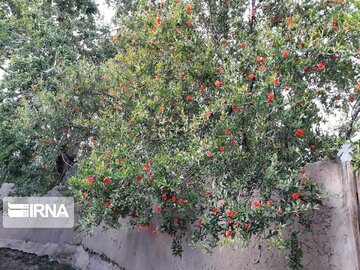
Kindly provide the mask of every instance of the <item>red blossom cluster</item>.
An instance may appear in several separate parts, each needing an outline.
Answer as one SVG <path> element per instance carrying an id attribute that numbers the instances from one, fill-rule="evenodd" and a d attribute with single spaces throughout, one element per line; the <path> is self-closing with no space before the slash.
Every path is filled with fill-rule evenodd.
<path id="1" fill-rule="evenodd" d="M 308 72 L 308 73 L 312 72 L 316 72 L 323 71 L 324 70 L 326 66 L 326 62 L 319 62 L 321 63 L 313 64 L 315 65 L 311 68 L 304 68 L 304 72 Z"/>

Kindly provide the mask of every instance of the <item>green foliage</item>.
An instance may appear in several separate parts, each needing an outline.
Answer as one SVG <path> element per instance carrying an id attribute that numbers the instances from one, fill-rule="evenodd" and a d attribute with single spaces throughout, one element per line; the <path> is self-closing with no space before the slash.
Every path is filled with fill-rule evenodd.
<path id="1" fill-rule="evenodd" d="M 360 170 L 360 141 L 357 141 L 352 143 L 352 159 L 353 169 L 355 173 L 359 174 Z"/>
<path id="2" fill-rule="evenodd" d="M 290 238 L 287 243 L 288 247 L 289 245 L 290 253 L 288 257 L 288 266 L 292 269 L 302 269 L 303 267 L 301 263 L 301 260 L 303 256 L 303 251 L 300 243 L 298 240 L 298 233 L 293 232 L 290 237 Z"/>
<path id="3" fill-rule="evenodd" d="M 212 36 L 202 34 L 196 24 L 197 15 L 184 4 L 171 4 L 142 9 L 123 22 L 116 40 L 119 54 L 99 67 L 103 79 L 100 87 L 94 87 L 93 82 L 80 82 L 89 97 L 95 88 L 102 93 L 101 105 L 94 118 L 86 121 L 97 136 L 91 151 L 81 159 L 77 176 L 68 181 L 83 205 L 81 224 L 84 228 L 104 221 L 117 227 L 119 218 L 130 217 L 130 226 L 168 233 L 175 238 L 172 248 L 174 254 L 182 254 L 181 239 L 186 233 L 188 224 L 193 224 L 192 243 L 209 251 L 220 244 L 246 241 L 273 226 L 277 228 L 268 234 L 269 238 L 277 237 L 283 229 L 298 221 L 305 223 L 309 210 L 316 208 L 321 198 L 317 187 L 307 176 L 296 173 L 308 162 L 319 160 L 331 152 L 330 146 L 336 142 L 320 129 L 321 116 L 318 103 L 324 104 L 329 111 L 339 105 L 333 99 L 338 94 L 345 95 L 354 90 L 354 70 L 345 71 L 349 76 L 344 80 L 335 76 L 333 70 L 342 69 L 343 62 L 332 57 L 340 43 L 353 37 L 345 30 L 337 32 L 318 30 L 325 24 L 333 25 L 333 18 L 341 9 L 336 5 L 324 18 L 304 7 L 293 8 L 291 19 L 284 17 L 277 23 L 272 22 L 274 11 L 259 15 L 259 26 L 254 25 L 244 31 L 237 29 L 232 40 L 218 43 Z M 292 234 L 286 247 L 290 248 L 289 265 L 294 268 L 300 267 L 301 252 Z M 326 47 L 319 46 L 326 37 L 340 40 Z M 343 56 L 345 61 L 355 48 L 349 46 Z M 340 93 L 338 88 L 328 88 L 334 84 L 343 86 Z"/>
<path id="4" fill-rule="evenodd" d="M 59 138 L 64 135 L 63 131 L 67 123 L 65 117 L 72 117 L 71 111 L 67 111 L 65 104 L 56 104 L 54 99 L 64 76 L 64 69 L 80 59 L 89 59 L 95 62 L 102 61 L 113 55 L 114 47 L 107 37 L 109 31 L 96 24 L 95 17 L 98 7 L 91 1 L 51 1 L 35 0 L 29 1 L 9 0 L 0 2 L 0 68 L 6 71 L 0 83 L 0 178 L 0 182 L 15 182 L 18 188 L 17 192 L 23 194 L 30 194 L 34 192 L 44 193 L 59 180 L 59 176 L 56 172 L 56 159 L 67 146 L 58 142 Z"/>

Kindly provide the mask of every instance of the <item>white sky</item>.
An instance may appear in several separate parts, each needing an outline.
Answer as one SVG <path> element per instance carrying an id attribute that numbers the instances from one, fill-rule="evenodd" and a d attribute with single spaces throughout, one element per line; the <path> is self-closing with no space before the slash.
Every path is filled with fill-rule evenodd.
<path id="1" fill-rule="evenodd" d="M 100 12 L 103 17 L 101 20 L 106 24 L 111 25 L 111 19 L 114 17 L 116 9 L 110 8 L 105 2 L 105 0 L 95 0 L 96 4 L 98 4 L 98 7 Z"/>

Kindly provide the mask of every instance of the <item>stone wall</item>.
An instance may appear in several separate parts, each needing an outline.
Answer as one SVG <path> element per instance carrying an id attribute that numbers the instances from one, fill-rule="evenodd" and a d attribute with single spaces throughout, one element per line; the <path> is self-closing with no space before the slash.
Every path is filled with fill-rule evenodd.
<path id="1" fill-rule="evenodd" d="M 240 248 L 234 251 L 228 248 L 218 249 L 211 255 L 205 254 L 198 250 L 186 245 L 182 258 L 176 258 L 171 255 L 170 246 L 171 238 L 165 235 L 153 236 L 150 232 L 133 230 L 128 231 L 111 229 L 104 231 L 99 227 L 94 229 L 93 237 L 87 237 L 70 229 L 4 229 L 0 224 L 0 247 L 6 247 L 40 255 L 48 255 L 55 260 L 64 263 L 68 263 L 78 269 L 92 269 L 161 270 L 195 270 L 204 269 L 221 270 L 225 269 L 256 270 L 272 269 L 277 270 L 286 269 L 286 263 L 277 250 L 268 250 L 266 241 L 259 239 L 254 239 L 246 249 Z M 301 238 L 304 249 L 304 269 L 329 270 L 359 270 L 359 234 L 358 209 L 353 197 L 356 192 L 355 180 L 345 153 L 338 162 L 326 161 L 309 164 L 306 169 L 311 178 L 321 185 L 327 197 L 324 201 L 324 207 L 315 212 L 315 226 L 311 232 L 304 233 Z M 9 186 L 3 186 L 0 196 L 4 196 Z M 56 191 L 51 194 L 56 196 Z"/>

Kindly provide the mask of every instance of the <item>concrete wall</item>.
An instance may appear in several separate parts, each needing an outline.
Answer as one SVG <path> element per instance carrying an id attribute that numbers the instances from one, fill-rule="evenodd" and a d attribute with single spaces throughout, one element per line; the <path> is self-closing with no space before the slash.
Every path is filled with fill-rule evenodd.
<path id="1" fill-rule="evenodd" d="M 69 229 L 5 229 L 0 226 L 0 247 L 7 247 L 41 255 L 48 255 L 52 258 L 61 262 L 69 263 L 78 269 L 93 269 L 160 270 L 165 270 L 234 269 L 245 270 L 286 269 L 284 258 L 275 250 L 268 250 L 266 241 L 254 239 L 247 249 L 240 248 L 235 251 L 225 248 L 216 250 L 213 255 L 204 254 L 199 250 L 193 249 L 189 246 L 185 246 L 183 258 L 176 258 L 172 256 L 169 247 L 172 239 L 165 235 L 153 236 L 150 232 L 133 230 L 125 231 L 111 230 L 103 231 L 100 227 L 94 229 L 94 235 L 88 238 Z M 303 234 L 302 239 L 304 250 L 305 269 L 328 270 L 357 270 L 359 265 L 358 257 L 359 226 L 357 219 L 356 205 L 351 203 L 352 199 L 349 193 L 354 192 L 352 180 L 354 181 L 347 159 L 338 162 L 326 161 L 307 165 L 307 171 L 311 178 L 323 186 L 324 192 L 328 194 L 323 207 L 315 213 L 315 226 L 312 231 Z M 0 196 L 5 196 L 4 189 Z"/>

